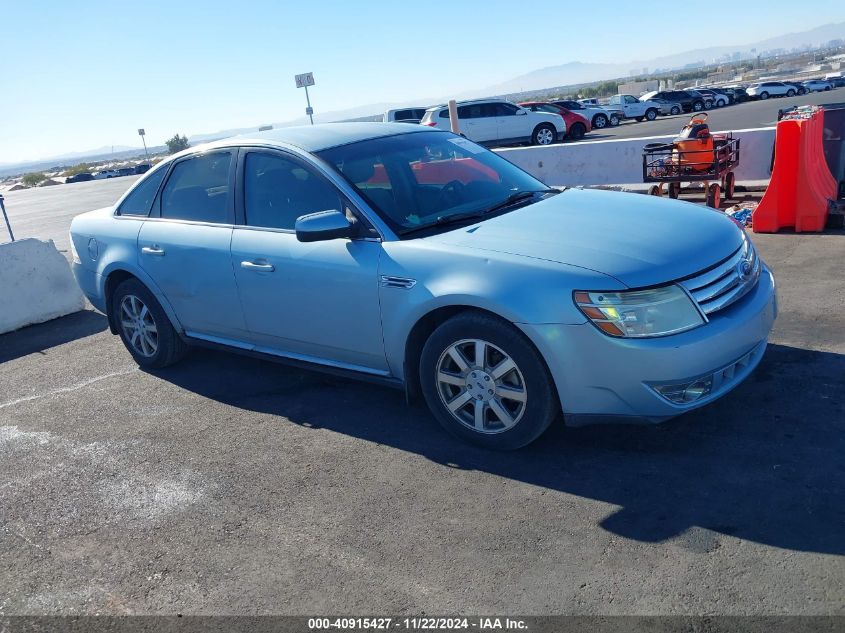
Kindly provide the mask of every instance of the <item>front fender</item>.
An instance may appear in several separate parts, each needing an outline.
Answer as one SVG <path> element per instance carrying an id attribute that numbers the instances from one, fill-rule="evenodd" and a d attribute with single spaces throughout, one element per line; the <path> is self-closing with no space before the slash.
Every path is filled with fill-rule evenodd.
<path id="1" fill-rule="evenodd" d="M 587 320 L 572 302 L 572 291 L 583 288 L 625 289 L 619 281 L 597 272 L 572 266 L 510 254 L 484 252 L 474 249 L 460 248 L 424 240 L 411 240 L 402 242 L 384 242 L 384 255 L 380 261 L 380 297 L 384 342 L 387 361 L 393 375 L 404 379 L 405 350 L 409 335 L 422 318 L 441 308 L 454 307 L 485 310 L 513 323 L 543 323 L 582 324 Z M 387 283 L 384 278 L 407 280 L 405 284 Z"/>

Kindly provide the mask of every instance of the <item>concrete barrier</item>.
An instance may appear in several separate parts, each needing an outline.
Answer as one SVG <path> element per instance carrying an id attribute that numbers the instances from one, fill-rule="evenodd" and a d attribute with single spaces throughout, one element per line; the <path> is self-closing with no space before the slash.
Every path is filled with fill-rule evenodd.
<path id="1" fill-rule="evenodd" d="M 585 186 L 636 183 L 642 183 L 642 149 L 647 143 L 670 142 L 676 135 L 602 141 L 586 141 L 538 147 L 506 148 L 494 150 L 506 159 L 532 174 L 548 186 Z M 733 131 L 734 137 L 742 139 L 740 145 L 740 164 L 735 170 L 737 181 L 756 181 L 769 179 L 775 132 L 774 127 Z"/>
<path id="2" fill-rule="evenodd" d="M 53 242 L 34 239 L 25 239 L 0 245 L 0 334 L 69 314 L 84 309 L 84 300 L 69 267 L 67 260 L 59 253 Z"/>

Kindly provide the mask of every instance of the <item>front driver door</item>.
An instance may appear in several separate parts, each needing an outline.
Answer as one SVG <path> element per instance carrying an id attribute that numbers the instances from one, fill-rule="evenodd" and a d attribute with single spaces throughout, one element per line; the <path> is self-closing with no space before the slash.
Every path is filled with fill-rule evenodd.
<path id="1" fill-rule="evenodd" d="M 257 149 L 245 151 L 240 158 L 237 205 L 239 221 L 232 234 L 231 265 L 236 279 L 245 321 L 252 341 L 260 351 L 382 374 L 387 373 L 381 327 L 379 300 L 378 271 L 381 243 L 374 238 L 340 239 L 309 243 L 298 242 L 294 229 L 298 216 L 331 209 L 351 211 L 335 186 L 300 158 L 281 151 Z"/>

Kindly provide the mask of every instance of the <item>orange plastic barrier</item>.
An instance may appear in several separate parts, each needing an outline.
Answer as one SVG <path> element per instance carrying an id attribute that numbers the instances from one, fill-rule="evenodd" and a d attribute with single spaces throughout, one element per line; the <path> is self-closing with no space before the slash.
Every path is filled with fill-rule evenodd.
<path id="1" fill-rule="evenodd" d="M 786 118 L 777 123 L 775 146 L 775 162 L 769 186 L 753 215 L 753 231 L 759 233 L 772 233 L 784 228 L 793 228 L 797 232 L 818 232 L 824 229 L 827 219 L 829 202 L 836 198 L 837 184 L 828 167 L 823 150 L 824 111 L 818 108 L 809 108 L 790 118 Z"/>

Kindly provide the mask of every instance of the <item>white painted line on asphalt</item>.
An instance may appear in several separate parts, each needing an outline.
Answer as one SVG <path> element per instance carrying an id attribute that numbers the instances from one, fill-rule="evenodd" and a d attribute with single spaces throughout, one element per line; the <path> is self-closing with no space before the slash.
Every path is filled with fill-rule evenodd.
<path id="1" fill-rule="evenodd" d="M 39 399 L 51 397 L 78 390 L 109 378 L 126 375 L 137 371 L 138 367 L 132 367 L 120 371 L 114 372 L 96 377 L 71 386 L 51 390 L 47 392 L 13 400 L 0 404 L 0 409 L 9 407 Z"/>

